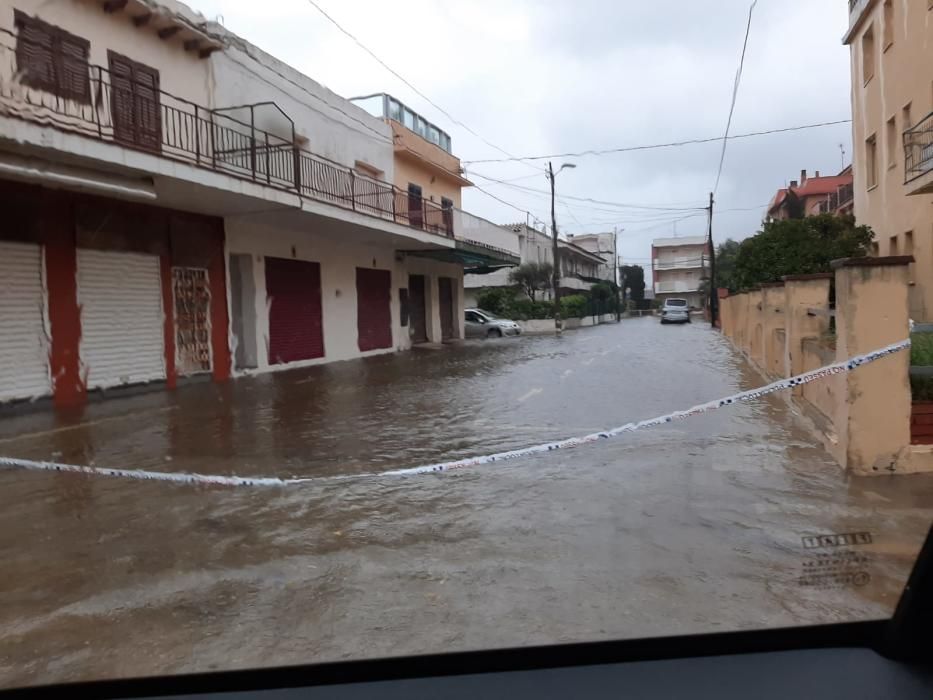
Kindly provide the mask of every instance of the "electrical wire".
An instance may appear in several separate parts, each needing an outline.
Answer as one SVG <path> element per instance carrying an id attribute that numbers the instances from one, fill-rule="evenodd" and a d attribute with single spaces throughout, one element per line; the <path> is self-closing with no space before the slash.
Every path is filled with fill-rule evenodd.
<path id="1" fill-rule="evenodd" d="M 495 150 L 517 161 L 509 152 L 490 142 L 467 125 L 456 118 L 415 86 L 403 76 L 391 67 L 356 37 L 341 25 L 313 0 L 306 0 L 313 7 L 342 33 L 347 37 L 390 73 L 450 120 Z M 543 170 L 537 166 L 527 165 L 531 167 Z"/>
<path id="2" fill-rule="evenodd" d="M 723 141 L 723 135 L 705 138 L 684 140 L 666 143 L 574 152 L 495 159 L 465 160 L 463 164 L 493 163 L 517 161 L 538 160 L 586 156 L 590 155 L 599 156 L 617 153 L 677 147 Z M 728 136 L 728 140 L 733 140 L 795 131 L 851 123 L 852 119 L 843 119 L 795 126 L 771 129 Z"/>
<path id="3" fill-rule="evenodd" d="M 739 64 L 734 81 L 733 90 L 727 123 L 722 141 L 722 146 L 717 174 L 713 191 L 714 196 L 718 190 L 724 163 L 729 135 L 739 88 L 744 67 L 744 63 L 748 42 L 753 12 L 757 4 L 757 0 L 753 0 L 749 8 L 747 25 L 740 58 Z"/>

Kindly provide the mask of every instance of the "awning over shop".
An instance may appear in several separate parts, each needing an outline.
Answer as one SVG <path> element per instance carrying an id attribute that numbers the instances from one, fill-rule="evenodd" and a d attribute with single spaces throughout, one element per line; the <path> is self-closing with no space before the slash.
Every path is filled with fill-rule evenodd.
<path id="1" fill-rule="evenodd" d="M 454 249 L 413 250 L 401 251 L 408 255 L 462 265 L 466 271 L 472 274 L 487 274 L 502 268 L 516 266 L 520 263 L 520 258 L 516 255 L 507 251 L 484 244 L 457 238 Z"/>

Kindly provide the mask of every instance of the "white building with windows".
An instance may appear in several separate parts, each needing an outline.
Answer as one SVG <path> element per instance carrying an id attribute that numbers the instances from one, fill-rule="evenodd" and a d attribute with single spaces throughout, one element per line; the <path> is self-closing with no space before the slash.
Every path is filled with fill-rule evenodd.
<path id="1" fill-rule="evenodd" d="M 392 127 L 175 0 L 12 0 L 0 6 L 0 198 L 6 215 L 0 238 L 0 402 L 51 396 L 58 405 L 81 404 L 93 390 L 143 384 L 172 388 L 202 373 L 221 381 L 240 374 L 328 362 L 410 348 L 414 315 L 431 342 L 463 337 L 463 269 L 518 262 L 514 254 L 461 240 L 457 220 L 427 201 L 413 217 L 409 193 L 395 187 Z M 412 305 L 409 284 L 413 276 L 423 280 L 419 305 Z"/>
<path id="2" fill-rule="evenodd" d="M 662 302 L 666 299 L 674 297 L 687 299 L 691 307 L 703 308 L 706 302 L 702 289 L 704 278 L 708 275 L 709 255 L 708 241 L 706 236 L 656 238 L 652 243 L 652 272 L 654 297 Z"/>

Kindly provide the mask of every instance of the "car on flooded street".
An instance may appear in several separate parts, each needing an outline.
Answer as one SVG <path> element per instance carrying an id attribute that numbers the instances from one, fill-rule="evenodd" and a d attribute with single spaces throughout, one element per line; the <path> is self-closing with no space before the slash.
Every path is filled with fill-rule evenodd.
<path id="1" fill-rule="evenodd" d="M 690 323 L 690 309 L 686 299 L 678 298 L 668 298 L 664 303 L 660 312 L 660 321 L 662 324 L 671 323 Z"/>
<path id="2" fill-rule="evenodd" d="M 465 334 L 467 338 L 500 338 L 506 336 L 516 336 L 521 334 L 521 327 L 512 320 L 501 318 L 486 310 L 474 309 L 466 309 L 465 314 Z"/>

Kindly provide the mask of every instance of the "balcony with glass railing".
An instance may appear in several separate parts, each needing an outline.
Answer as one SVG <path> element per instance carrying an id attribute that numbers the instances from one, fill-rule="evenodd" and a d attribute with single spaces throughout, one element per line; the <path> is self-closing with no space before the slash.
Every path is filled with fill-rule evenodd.
<path id="1" fill-rule="evenodd" d="M 933 111 L 916 125 L 904 132 L 903 138 L 905 157 L 905 184 L 910 195 L 933 193 Z"/>

